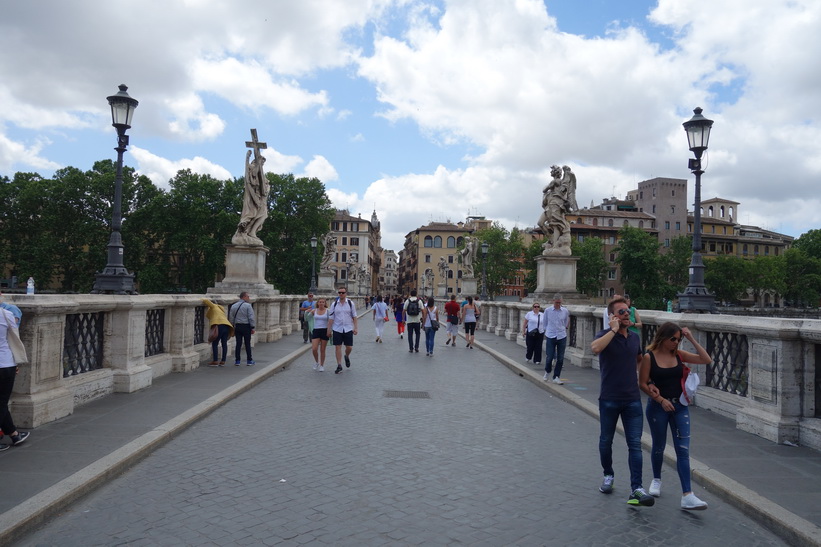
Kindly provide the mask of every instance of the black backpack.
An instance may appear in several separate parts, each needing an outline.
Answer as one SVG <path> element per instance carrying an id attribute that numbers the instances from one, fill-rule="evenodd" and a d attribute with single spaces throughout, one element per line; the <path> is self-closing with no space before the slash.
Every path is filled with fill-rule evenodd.
<path id="1" fill-rule="evenodd" d="M 408 301 L 408 305 L 406 313 L 410 316 L 415 316 L 420 315 L 421 311 L 418 299 L 411 299 Z"/>

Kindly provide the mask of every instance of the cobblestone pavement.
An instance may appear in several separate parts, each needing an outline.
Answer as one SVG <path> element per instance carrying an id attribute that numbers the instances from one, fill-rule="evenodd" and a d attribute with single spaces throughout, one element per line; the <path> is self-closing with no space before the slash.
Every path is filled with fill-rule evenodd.
<path id="1" fill-rule="evenodd" d="M 21 545 L 445 545 L 783 545 L 783 541 L 734 508 L 695 485 L 696 494 L 711 503 L 708 511 L 693 513 L 681 511 L 675 469 L 665 467 L 665 490 L 653 508 L 632 508 L 625 503 L 629 492 L 624 437 L 617 436 L 614 445 L 616 480 L 614 495 L 602 495 L 597 489 L 601 475 L 597 451 L 598 421 L 508 370 L 482 351 L 447 347 L 440 332 L 434 358 L 407 352 L 407 343 L 390 332 L 384 344 L 375 344 L 370 334 L 356 337 L 351 369 L 335 376 L 331 353 L 324 374 L 312 371 L 310 354 L 209 415 L 126 472 L 16 544 Z M 389 391 L 428 393 L 430 398 L 386 397 Z M 649 485 L 649 455 L 645 453 L 644 478 Z M 370 321 L 362 319 L 363 331 L 370 333 Z"/>

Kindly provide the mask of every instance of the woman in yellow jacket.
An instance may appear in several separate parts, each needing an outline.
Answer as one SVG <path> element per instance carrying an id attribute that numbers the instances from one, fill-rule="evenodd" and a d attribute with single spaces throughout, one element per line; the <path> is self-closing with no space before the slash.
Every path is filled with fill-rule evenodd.
<path id="1" fill-rule="evenodd" d="M 208 366 L 224 366 L 227 354 L 228 346 L 228 339 L 234 336 L 234 329 L 227 317 L 226 312 L 223 307 L 210 301 L 210 300 L 203 298 L 202 302 L 206 305 L 207 309 L 204 316 L 209 320 L 209 327 L 218 326 L 218 335 L 216 339 L 212 341 L 212 349 L 213 359 Z M 222 346 L 222 359 L 217 362 L 218 352 L 218 345 L 220 342 Z"/>

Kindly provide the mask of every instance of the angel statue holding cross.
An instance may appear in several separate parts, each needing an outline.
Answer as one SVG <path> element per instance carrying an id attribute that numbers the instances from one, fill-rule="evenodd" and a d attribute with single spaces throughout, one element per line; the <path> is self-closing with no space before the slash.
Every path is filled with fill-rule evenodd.
<path id="1" fill-rule="evenodd" d="M 260 154 L 260 149 L 267 149 L 267 143 L 257 141 L 257 129 L 251 129 L 252 141 L 246 141 L 246 147 L 253 149 L 254 160 L 251 160 L 252 150 L 247 151 L 246 158 L 243 205 L 240 221 L 231 242 L 236 245 L 263 245 L 262 240 L 255 236 L 268 216 L 268 206 L 267 201 L 270 190 L 270 185 L 262 169 L 266 159 Z"/>

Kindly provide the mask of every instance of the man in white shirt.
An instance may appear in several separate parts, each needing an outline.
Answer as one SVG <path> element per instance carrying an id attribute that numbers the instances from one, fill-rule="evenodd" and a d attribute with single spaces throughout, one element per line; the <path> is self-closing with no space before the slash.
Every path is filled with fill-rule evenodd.
<path id="1" fill-rule="evenodd" d="M 562 295 L 557 293 L 553 299 L 553 306 L 545 310 L 546 362 L 544 380 L 550 379 L 551 372 L 553 372 L 552 382 L 562 386 L 561 373 L 567 340 L 567 333 L 570 322 L 570 313 L 562 304 Z M 552 365 L 555 356 L 556 362 L 555 369 Z"/>
<path id="2" fill-rule="evenodd" d="M 356 310 L 353 302 L 347 299 L 347 290 L 341 287 L 338 291 L 339 298 L 332 305 L 329 312 L 329 319 L 327 331 L 329 337 L 333 336 L 333 342 L 335 349 L 337 364 L 337 368 L 334 374 L 340 374 L 343 370 L 341 363 L 342 359 L 342 345 L 346 346 L 344 357 L 346 367 L 350 368 L 351 364 L 349 356 L 352 351 L 353 341 L 353 335 L 358 334 L 358 324 Z"/>
<path id="3" fill-rule="evenodd" d="M 526 360 L 529 364 L 532 358 L 534 364 L 539 365 L 541 361 L 542 353 L 542 341 L 545 330 L 545 322 L 544 317 L 540 309 L 540 304 L 534 303 L 531 310 L 525 316 L 522 327 L 522 335 L 526 343 Z"/>

